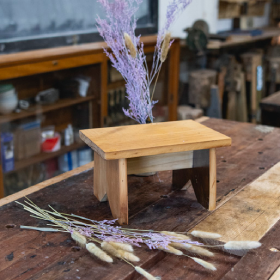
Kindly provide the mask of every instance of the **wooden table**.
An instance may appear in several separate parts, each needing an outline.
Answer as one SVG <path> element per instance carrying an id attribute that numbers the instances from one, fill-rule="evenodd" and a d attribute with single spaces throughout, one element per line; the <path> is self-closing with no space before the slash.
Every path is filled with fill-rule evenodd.
<path id="1" fill-rule="evenodd" d="M 262 122 L 263 124 L 268 125 L 280 127 L 280 92 L 277 92 L 261 100 L 260 104 L 262 116 Z"/>
<path id="2" fill-rule="evenodd" d="M 279 186 L 280 178 L 280 129 L 222 120 L 210 119 L 202 123 L 207 126 L 232 137 L 233 146 L 217 149 L 217 197 L 218 209 L 211 214 L 197 202 L 192 187 L 185 191 L 172 191 L 170 171 L 160 172 L 155 176 L 144 178 L 130 176 L 128 180 L 129 190 L 129 209 L 130 227 L 144 229 L 186 231 L 195 227 L 202 229 L 206 227 L 223 234 L 222 242 L 231 239 L 240 240 L 244 239 L 261 240 L 263 246 L 241 258 L 236 256 L 217 252 L 212 262 L 219 268 L 216 272 L 208 272 L 187 258 L 174 256 L 158 251 L 149 251 L 144 248 L 136 249 L 136 253 L 141 259 L 140 265 L 156 276 L 161 276 L 163 280 L 183 279 L 200 280 L 208 279 L 237 280 L 241 279 L 268 280 L 279 280 L 280 252 L 280 208 L 280 190 Z M 91 164 L 35 186 L 9 197 L 0 200 L 0 213 L 1 217 L 0 236 L 1 243 L 0 258 L 0 279 L 97 279 L 116 280 L 141 279 L 130 266 L 116 259 L 113 265 L 103 264 L 83 250 L 79 250 L 67 233 L 45 233 L 34 231 L 20 230 L 19 225 L 44 226 L 43 222 L 32 218 L 17 205 L 14 200 L 24 201 L 22 197 L 26 195 L 41 207 L 47 208 L 48 203 L 60 212 L 73 213 L 94 219 L 102 220 L 111 218 L 110 208 L 107 202 L 101 203 L 95 198 L 92 192 L 93 175 Z"/>

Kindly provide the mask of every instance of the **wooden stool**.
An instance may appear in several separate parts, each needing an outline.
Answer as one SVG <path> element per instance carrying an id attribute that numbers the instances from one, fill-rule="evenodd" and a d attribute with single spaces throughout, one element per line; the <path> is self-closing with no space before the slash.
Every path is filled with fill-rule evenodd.
<path id="1" fill-rule="evenodd" d="M 215 148 L 231 145 L 231 138 L 206 127 L 201 124 L 191 120 L 183 121 L 116 127 L 84 130 L 79 132 L 81 139 L 94 150 L 94 195 L 101 201 L 106 201 L 108 198 L 113 217 L 118 219 L 120 224 L 128 224 L 128 202 L 127 175 L 149 172 L 173 170 L 173 185 L 175 189 L 182 189 L 189 180 L 191 180 L 198 202 L 210 210 L 216 209 L 216 155 Z"/>

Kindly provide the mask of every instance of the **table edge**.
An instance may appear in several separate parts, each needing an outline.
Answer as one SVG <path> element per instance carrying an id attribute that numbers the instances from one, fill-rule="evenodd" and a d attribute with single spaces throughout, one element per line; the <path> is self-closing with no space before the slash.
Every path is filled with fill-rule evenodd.
<path id="1" fill-rule="evenodd" d="M 1 207 L 11 202 L 13 202 L 21 198 L 36 192 L 54 184 L 58 183 L 69 178 L 73 176 L 78 175 L 91 169 L 94 167 L 94 162 L 91 162 L 87 164 L 62 174 L 45 181 L 42 182 L 38 184 L 27 188 L 14 194 L 5 197 L 1 199 L 0 200 L 0 207 Z"/>

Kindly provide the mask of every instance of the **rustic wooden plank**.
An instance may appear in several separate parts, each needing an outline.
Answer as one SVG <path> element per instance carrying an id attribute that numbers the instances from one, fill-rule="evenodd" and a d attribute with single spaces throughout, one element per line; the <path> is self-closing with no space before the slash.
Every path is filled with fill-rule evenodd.
<path id="1" fill-rule="evenodd" d="M 249 279 L 260 280 L 268 280 L 272 276 L 275 271 L 280 265 L 280 254 L 278 250 L 280 249 L 280 222 L 278 221 L 276 225 L 259 241 L 263 244 L 261 247 L 246 254 L 221 280 Z"/>
<path id="2" fill-rule="evenodd" d="M 203 279 L 220 280 L 240 259 L 239 257 L 231 255 L 224 254 L 215 250 L 215 256 L 212 258 L 205 258 L 205 260 L 212 263 L 217 267 L 217 271 L 213 272 L 203 268 L 192 260 L 186 257 L 179 257 L 172 255 L 167 255 L 164 259 L 160 261 L 149 270 L 150 273 L 155 276 L 160 276 L 164 280 L 174 279 L 179 280 L 199 280 Z M 244 278 L 236 279 L 237 280 L 246 279 Z M 144 277 L 139 279 L 144 280 Z"/>
<path id="3" fill-rule="evenodd" d="M 279 280 L 280 278 L 280 267 L 279 267 L 272 276 L 272 277 L 268 279 L 270 280 Z"/>
<path id="4" fill-rule="evenodd" d="M 115 127 L 96 129 L 80 130 L 80 138 L 95 151 L 99 153 L 103 158 L 108 160 L 124 158 L 131 158 L 136 157 L 178 152 L 194 150 L 198 150 L 214 148 L 231 145 L 231 140 L 230 138 L 203 125 L 191 120 L 183 121 L 160 123 L 144 124 L 140 126 L 139 125 Z M 107 136 L 111 134 L 111 138 Z"/>
<path id="5" fill-rule="evenodd" d="M 127 174 L 138 174 L 150 172 L 162 171 L 175 170 L 187 168 L 193 168 L 193 151 L 185 151 L 187 152 L 173 153 L 165 154 L 135 158 L 128 159 L 127 162 L 128 169 Z"/>
<path id="6" fill-rule="evenodd" d="M 278 163 L 264 174 L 245 188 L 197 226 L 195 229 L 213 232 L 216 232 L 222 235 L 221 241 L 226 242 L 232 240 L 239 240 L 243 241 L 250 240 L 259 241 L 273 226 L 280 218 L 279 200 L 280 194 L 279 184 L 280 178 L 280 163 Z"/>

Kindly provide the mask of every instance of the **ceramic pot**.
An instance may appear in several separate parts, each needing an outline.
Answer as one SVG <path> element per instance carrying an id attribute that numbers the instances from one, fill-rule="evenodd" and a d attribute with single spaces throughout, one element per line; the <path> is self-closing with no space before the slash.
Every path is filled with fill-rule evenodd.
<path id="1" fill-rule="evenodd" d="M 18 104 L 18 100 L 17 95 L 13 86 L 11 85 L 1 85 L 0 88 L 0 114 L 8 114 L 14 111 L 16 108 Z"/>

